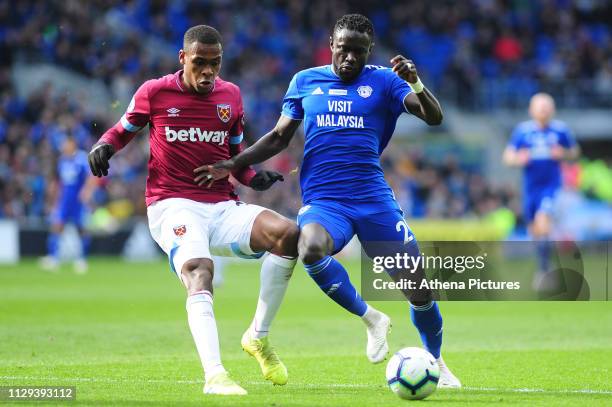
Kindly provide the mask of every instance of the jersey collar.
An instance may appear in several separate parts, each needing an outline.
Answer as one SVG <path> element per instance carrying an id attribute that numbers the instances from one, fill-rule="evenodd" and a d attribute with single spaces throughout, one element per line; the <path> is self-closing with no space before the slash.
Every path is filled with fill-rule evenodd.
<path id="1" fill-rule="evenodd" d="M 183 82 L 182 84 L 182 79 L 184 71 L 182 68 L 181 70 L 177 71 L 175 75 L 175 81 L 177 86 L 181 92 L 185 92 L 187 91 L 185 88 Z M 216 77 L 213 83 L 213 87 L 209 93 L 205 95 L 200 95 L 205 97 L 211 95 L 215 90 L 217 82 L 220 78 Z M 197 94 L 199 95 L 197 92 L 191 92 Z"/>
<path id="2" fill-rule="evenodd" d="M 350 82 L 345 82 L 339 77 L 335 71 L 333 64 L 328 64 L 329 70 L 334 77 L 344 84 L 349 84 L 354 83 L 359 80 L 364 73 L 365 69 L 365 65 L 362 69 L 362 70 L 357 77 Z"/>
<path id="3" fill-rule="evenodd" d="M 335 71 L 333 64 L 330 64 L 329 67 L 332 74 L 338 79 L 340 79 L 336 72 Z"/>

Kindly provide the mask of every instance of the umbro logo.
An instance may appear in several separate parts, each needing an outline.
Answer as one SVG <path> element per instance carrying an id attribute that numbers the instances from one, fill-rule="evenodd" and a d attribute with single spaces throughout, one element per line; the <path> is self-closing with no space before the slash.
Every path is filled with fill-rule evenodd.
<path id="1" fill-rule="evenodd" d="M 320 87 L 318 87 L 310 94 L 315 95 L 320 95 L 324 94 L 324 93 Z"/>
<path id="2" fill-rule="evenodd" d="M 174 107 L 167 109 L 167 112 L 170 114 L 167 116 L 171 117 L 175 117 L 179 116 L 180 109 L 178 109 Z"/>

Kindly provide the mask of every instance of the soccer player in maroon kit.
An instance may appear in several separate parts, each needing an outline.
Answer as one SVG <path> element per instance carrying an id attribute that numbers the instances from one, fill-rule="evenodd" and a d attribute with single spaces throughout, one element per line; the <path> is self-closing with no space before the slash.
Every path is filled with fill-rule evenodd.
<path id="1" fill-rule="evenodd" d="M 242 347 L 257 359 L 266 379 L 281 385 L 287 383 L 287 370 L 270 345 L 267 336 L 272 321 L 281 303 L 296 261 L 298 229 L 293 222 L 270 210 L 240 202 L 229 179 L 217 181 L 208 187 L 199 187 L 193 180 L 194 169 L 202 165 L 228 159 L 241 151 L 244 114 L 239 87 L 218 77 L 222 60 L 221 36 L 214 28 L 200 24 L 186 31 L 179 59 L 183 69 L 173 74 L 147 81 L 138 89 L 121 120 L 104 134 L 88 154 L 92 174 L 99 177 L 108 175 L 110 157 L 125 146 L 145 125 L 149 125 L 150 149 L 146 195 L 149 226 L 153 238 L 168 255 L 171 267 L 186 288 L 188 321 L 205 373 L 204 394 L 247 394 L 245 390 L 231 379 L 221 363 L 217 329 L 213 311 L 213 265 L 211 255 L 260 258 L 266 251 L 270 252 L 262 264 L 260 295 L 254 319 L 241 340 Z M 256 172 L 249 167 L 231 173 L 238 181 L 257 190 L 266 190 L 283 176 L 270 171 Z"/>

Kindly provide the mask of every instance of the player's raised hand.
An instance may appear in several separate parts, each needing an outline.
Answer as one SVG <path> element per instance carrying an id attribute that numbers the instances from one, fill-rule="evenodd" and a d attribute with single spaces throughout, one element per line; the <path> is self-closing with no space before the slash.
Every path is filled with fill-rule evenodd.
<path id="1" fill-rule="evenodd" d="M 560 161 L 564 159 L 565 155 L 565 150 L 562 146 L 558 145 L 554 145 L 551 149 L 551 158 L 554 160 Z"/>
<path id="2" fill-rule="evenodd" d="M 226 160 L 224 161 L 220 161 L 212 165 L 204 165 L 197 168 L 193 171 L 195 175 L 194 182 L 200 186 L 206 185 L 207 188 L 210 188 L 215 181 L 228 177 L 233 169 L 233 162 L 230 160 Z"/>
<path id="3" fill-rule="evenodd" d="M 522 148 L 516 151 L 516 160 L 518 165 L 521 166 L 525 166 L 530 160 L 530 153 L 529 149 L 525 148 Z"/>
<path id="4" fill-rule="evenodd" d="M 88 160 L 91 171 L 94 176 L 98 177 L 107 176 L 109 167 L 109 161 L 115 152 L 114 148 L 111 144 L 105 143 L 96 143 L 92 148 L 88 155 Z"/>
<path id="5" fill-rule="evenodd" d="M 398 55 L 390 60 L 392 67 L 392 71 L 396 73 L 399 77 L 406 81 L 410 83 L 416 83 L 418 80 L 418 75 L 416 67 L 412 60 L 408 59 L 401 55 Z"/>
<path id="6" fill-rule="evenodd" d="M 252 179 L 249 186 L 257 191 L 264 191 L 270 188 L 275 182 L 280 181 L 284 181 L 283 175 L 279 173 L 274 171 L 270 171 L 262 170 L 257 173 Z"/>

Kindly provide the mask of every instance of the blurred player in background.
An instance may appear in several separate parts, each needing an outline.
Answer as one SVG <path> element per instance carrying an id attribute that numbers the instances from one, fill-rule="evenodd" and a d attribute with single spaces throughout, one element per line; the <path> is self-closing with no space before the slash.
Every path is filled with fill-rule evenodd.
<path id="1" fill-rule="evenodd" d="M 555 104 L 553 98 L 545 93 L 537 93 L 530 99 L 529 114 L 532 119 L 521 123 L 515 128 L 503 155 L 504 162 L 508 165 L 524 168 L 523 206 L 524 214 L 531 236 L 536 240 L 539 271 L 534 278 L 534 290 L 543 291 L 555 289 L 556 285 L 554 278 L 546 278 L 550 268 L 552 212 L 556 194 L 562 186 L 561 161 L 576 159 L 579 155 L 579 150 L 571 131 L 564 122 L 553 120 L 555 112 Z"/>
<path id="2" fill-rule="evenodd" d="M 87 269 L 86 259 L 90 238 L 86 232 L 84 225 L 86 213 L 86 207 L 85 203 L 89 191 L 93 184 L 88 179 L 94 181 L 94 178 L 89 177 L 87 153 L 79 150 L 75 139 L 68 136 L 62 145 L 62 151 L 57 164 L 57 182 L 55 190 L 58 194 L 54 208 L 51 215 L 51 229 L 47 240 L 48 254 L 41 261 L 41 266 L 45 269 L 50 271 L 58 269 L 60 261 L 60 245 L 61 235 L 66 224 L 73 224 L 77 229 L 80 239 L 79 254 L 74 262 L 74 269 L 76 273 L 85 273 Z"/>
<path id="3" fill-rule="evenodd" d="M 374 248 L 376 242 L 392 242 L 393 246 L 415 257 L 420 255 L 419 247 L 385 178 L 380 163 L 380 155 L 392 136 L 398 117 L 404 112 L 409 112 L 432 126 L 442 122 L 441 106 L 419 80 L 414 62 L 399 55 L 391 60 L 392 69 L 366 64 L 373 46 L 374 29 L 370 20 L 360 14 L 349 14 L 339 19 L 334 26 L 330 40 L 333 64 L 300 71 L 294 76 L 285 95 L 281 116 L 275 128 L 247 150 L 230 160 L 211 166 L 200 166 L 195 182 L 205 183 L 211 174 L 216 179 L 223 179 L 229 172 L 266 160 L 286 148 L 300 123 L 304 121 L 305 143 L 301 179 L 303 205 L 297 218 L 301 230 L 298 251 L 307 271 L 323 292 L 348 311 L 362 318 L 367 328 L 367 356 L 372 363 L 383 362 L 388 352 L 387 334 L 390 328 L 390 318 L 366 303 L 353 286 L 345 269 L 332 255 L 340 251 L 356 233 L 369 257 L 376 255 Z M 426 349 L 436 358 L 441 369 L 440 387 L 461 387 L 460 381 L 448 370 L 441 356 L 442 334 L 442 318 L 437 305 L 429 296 L 411 302 L 411 316 Z"/>
<path id="4" fill-rule="evenodd" d="M 144 126 L 149 125 L 150 149 L 146 195 L 150 231 L 154 239 L 168 255 L 171 268 L 186 288 L 188 296 L 186 303 L 189 324 L 205 373 L 204 394 L 245 395 L 245 390 L 230 378 L 221 361 L 217 328 L 213 310 L 213 255 L 258 258 L 269 252 L 262 264 L 260 294 L 254 320 L 241 339 L 242 348 L 258 360 L 265 378 L 280 386 L 287 382 L 287 370 L 268 341 L 268 331 L 283 298 L 297 258 L 297 240 L 299 231 L 295 223 L 265 208 L 240 202 L 229 180 L 216 183 L 214 188 L 201 188 L 193 182 L 193 170 L 203 162 L 213 163 L 230 157 L 240 152 L 243 138 L 244 115 L 240 88 L 218 77 L 223 55 L 221 35 L 213 27 L 198 25 L 186 31 L 179 59 L 183 69 L 173 74 L 145 82 L 136 92 L 125 114 L 118 123 L 104 134 L 91 150 L 89 160 L 93 175 L 107 176 L 110 157 L 127 144 Z M 263 171 L 256 173 L 249 166 L 231 173 L 238 181 L 257 190 L 265 190 L 283 177 L 278 173 Z"/>

